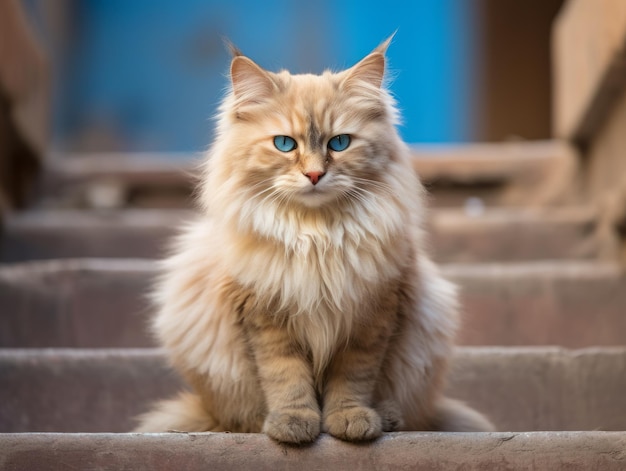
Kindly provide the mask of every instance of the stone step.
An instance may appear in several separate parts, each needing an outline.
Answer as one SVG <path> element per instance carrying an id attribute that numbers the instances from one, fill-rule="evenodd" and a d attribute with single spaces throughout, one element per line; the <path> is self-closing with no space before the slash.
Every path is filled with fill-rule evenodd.
<path id="1" fill-rule="evenodd" d="M 600 252 L 600 246 L 594 235 L 596 225 L 594 212 L 587 208 L 572 207 L 553 209 L 510 209 L 498 208 L 472 214 L 472 212 L 450 209 L 432 211 L 427 229 L 432 246 L 434 258 L 440 262 L 457 262 L 476 263 L 492 261 L 497 262 L 509 262 L 545 259 L 593 258 Z"/>
<path id="2" fill-rule="evenodd" d="M 626 345 L 626 271 L 616 263 L 605 263 L 567 261 L 563 262 L 542 262 L 507 264 L 471 264 L 443 265 L 443 274 L 460 285 L 463 310 L 463 323 L 458 342 L 465 345 L 558 345 L 570 348 L 598 346 Z"/>
<path id="3" fill-rule="evenodd" d="M 25 263 L 12 265 L 0 265 L 0 347 L 20 348 L 57 347 L 85 348 L 120 347 L 139 347 L 154 346 L 147 332 L 147 318 L 151 311 L 147 298 L 150 283 L 155 273 L 156 263 L 150 260 L 134 259 L 65 259 Z"/>
<path id="4" fill-rule="evenodd" d="M 430 191 L 436 206 L 460 206 L 469 197 L 480 198 L 486 206 L 510 205 L 522 206 L 558 203 L 571 198 L 573 177 L 576 172 L 577 158 L 574 149 L 563 141 L 539 141 L 535 142 L 519 142 L 449 145 L 412 145 L 414 168 Z M 199 154 L 148 154 L 91 153 L 50 156 L 45 174 L 43 206 L 64 207 L 188 207 L 191 201 L 190 195 L 198 172 L 198 164 L 203 157 Z"/>
<path id="5" fill-rule="evenodd" d="M 185 211 L 173 210 L 132 210 L 110 211 L 75 210 L 32 210 L 10 215 L 5 219 L 0 252 L 0 262 L 12 262 L 33 259 L 48 259 L 70 257 L 125 257 L 146 258 L 163 257 L 167 241 L 190 213 Z"/>
<path id="6" fill-rule="evenodd" d="M 463 323 L 458 343 L 468 345 L 558 345 L 575 348 L 626 344 L 626 273 L 616 264 L 592 262 L 533 262 L 535 263 L 473 265 L 469 264 L 442 265 L 443 274 L 460 285 L 463 305 Z M 155 264 L 152 260 L 108 259 L 64 259 L 0 266 L 0 342 L 0 347 L 72 347 L 87 348 L 152 346 L 153 342 L 147 334 L 147 319 L 151 311 L 146 295 L 155 273 Z"/>
<path id="7" fill-rule="evenodd" d="M 515 142 L 432 145 L 413 146 L 414 168 L 432 196 L 432 205 L 440 207 L 455 207 L 464 206 L 469 198 L 477 198 L 487 207 L 503 206 L 534 207 L 578 201 L 574 183 L 578 170 L 578 156 L 573 147 L 564 141 L 523 141 Z"/>
<path id="8" fill-rule="evenodd" d="M 511 261 L 541 259 L 591 258 L 598 255 L 599 245 L 594 237 L 595 219 L 593 211 L 587 208 L 561 208 L 557 209 L 495 209 L 473 213 L 451 209 L 432 211 L 429 215 L 428 228 L 435 259 L 441 262 Z M 192 213 L 178 210 L 131 210 L 108 211 L 78 210 L 32 210 L 7 217 L 0 245 L 0 261 L 8 262 L 69 257 L 120 257 L 149 258 L 162 256 L 169 238 Z"/>
<path id="9" fill-rule="evenodd" d="M 448 395 L 465 401 L 488 415 L 500 431 L 578 431 L 583 430 L 626 431 L 626 347 L 599 348 L 574 350 L 544 347 L 506 348 L 466 347 L 458 349 L 453 361 L 448 388 Z M 119 350 L 46 349 L 2 349 L 0 353 L 0 432 L 123 432 L 133 429 L 134 417 L 147 409 L 151 401 L 168 397 L 181 388 L 180 382 L 166 366 L 161 351 L 149 349 Z"/>
<path id="10" fill-rule="evenodd" d="M 590 470 L 623 471 L 626 458 L 626 432 L 552 432 L 455 434 L 406 432 L 389 434 L 369 444 L 348 444 L 324 435 L 311 446 L 291 447 L 277 444 L 261 434 L 227 434 L 223 433 L 183 434 L 0 434 L 0 469 L 23 470 L 45 469 L 131 469 L 136 471 L 169 469 L 231 471 L 250 469 L 261 471 L 273 471 L 277 469 L 322 471 L 349 469 L 354 471 L 427 469 L 432 471 L 505 469 L 514 470 L 586 471 Z"/>

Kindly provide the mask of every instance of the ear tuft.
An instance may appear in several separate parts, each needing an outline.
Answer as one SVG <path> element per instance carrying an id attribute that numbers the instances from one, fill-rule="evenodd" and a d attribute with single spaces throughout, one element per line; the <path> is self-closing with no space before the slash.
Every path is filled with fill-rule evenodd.
<path id="1" fill-rule="evenodd" d="M 254 62 L 245 56 L 241 55 L 237 55 L 232 59 L 230 71 L 233 93 L 236 99 L 242 103 L 257 103 L 270 96 L 274 89 L 275 85 L 269 74 Z"/>
<path id="2" fill-rule="evenodd" d="M 360 82 L 368 84 L 376 88 L 380 88 L 383 82 L 385 70 L 385 58 L 384 54 L 375 50 L 346 72 L 348 72 L 346 83 Z"/>
<path id="3" fill-rule="evenodd" d="M 227 38 L 222 36 L 222 40 L 224 45 L 228 50 L 232 58 L 233 57 L 242 56 L 243 54 L 240 49 L 236 46 Z"/>

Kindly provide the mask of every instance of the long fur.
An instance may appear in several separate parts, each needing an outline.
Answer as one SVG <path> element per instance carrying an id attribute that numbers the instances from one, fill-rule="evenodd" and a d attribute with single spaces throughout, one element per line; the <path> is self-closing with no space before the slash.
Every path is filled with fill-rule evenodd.
<path id="1" fill-rule="evenodd" d="M 386 42 L 346 72 L 309 75 L 267 72 L 239 52 L 231 64 L 231 90 L 222 104 L 215 141 L 206 160 L 200 193 L 201 215 L 183 231 L 170 258 L 162 262 L 160 278 L 153 293 L 157 311 L 153 324 L 154 332 L 169 353 L 172 363 L 188 380 L 194 392 L 159 404 L 141 419 L 140 431 L 200 431 L 265 432 L 280 442 L 310 442 L 323 430 L 345 440 L 368 440 L 387 430 L 489 430 L 492 426 L 479 414 L 440 396 L 458 318 L 456 288 L 441 277 L 425 253 L 422 229 L 424 191 L 411 167 L 409 150 L 396 133 L 397 111 L 383 84 Z M 298 145 L 292 152 L 279 152 L 272 138 L 283 135 L 294 137 Z M 330 138 L 342 134 L 350 135 L 350 146 L 339 153 L 326 147 Z M 305 175 L 311 171 L 323 175 L 316 185 Z"/>

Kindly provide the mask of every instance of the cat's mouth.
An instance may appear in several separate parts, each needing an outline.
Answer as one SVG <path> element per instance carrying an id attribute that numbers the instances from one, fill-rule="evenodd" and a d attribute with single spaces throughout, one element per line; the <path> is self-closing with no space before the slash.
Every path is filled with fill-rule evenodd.
<path id="1" fill-rule="evenodd" d="M 331 202 L 335 199 L 335 192 L 330 189 L 328 185 L 324 185 L 321 181 L 315 185 L 310 184 L 302 188 L 298 193 L 298 198 L 301 203 L 308 207 L 318 207 Z"/>

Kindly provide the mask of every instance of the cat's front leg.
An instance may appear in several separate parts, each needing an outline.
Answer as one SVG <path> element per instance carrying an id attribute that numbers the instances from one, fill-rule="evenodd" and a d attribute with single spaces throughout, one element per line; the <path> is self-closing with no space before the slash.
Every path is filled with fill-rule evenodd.
<path id="1" fill-rule="evenodd" d="M 257 320 L 248 331 L 249 341 L 252 347 L 268 409 L 268 413 L 262 431 L 277 441 L 296 444 L 314 441 L 320 433 L 321 423 L 321 414 L 314 387 L 311 366 L 302 350 L 289 336 L 286 328 Z"/>
<path id="2" fill-rule="evenodd" d="M 382 434 L 382 419 L 372 406 L 372 398 L 377 370 L 371 363 L 371 359 L 363 359 L 362 355 L 366 351 L 352 349 L 342 353 L 341 358 L 336 361 L 325 388 L 323 422 L 325 431 L 338 438 L 350 441 L 373 440 Z"/>
<path id="3" fill-rule="evenodd" d="M 383 358 L 387 349 L 389 330 L 387 325 L 373 325 L 363 329 L 347 348 L 337 354 L 330 367 L 324 389 L 323 430 L 342 440 L 355 441 L 371 440 L 381 436 L 383 429 L 383 420 L 373 406 L 375 390 Z"/>

